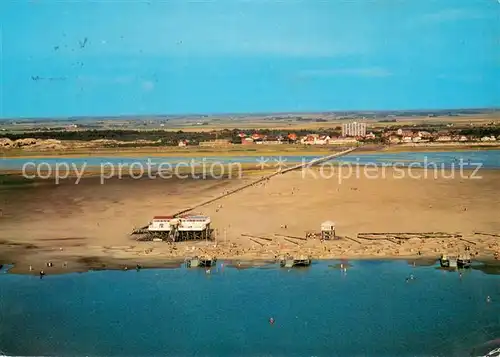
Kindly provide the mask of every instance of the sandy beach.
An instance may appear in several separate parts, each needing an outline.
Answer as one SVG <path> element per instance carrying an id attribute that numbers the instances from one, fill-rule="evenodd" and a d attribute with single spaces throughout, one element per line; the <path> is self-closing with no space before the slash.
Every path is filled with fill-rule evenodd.
<path id="1" fill-rule="evenodd" d="M 187 179 L 150 180 L 112 179 L 101 185 L 98 177 L 86 177 L 76 186 L 71 179 L 57 185 L 50 183 L 0 189 L 0 264 L 16 264 L 12 272 L 29 273 L 37 274 L 42 268 L 51 273 L 107 268 L 133 268 L 137 264 L 147 267 L 177 266 L 188 256 L 204 254 L 242 262 L 274 259 L 287 253 L 309 255 L 316 259 L 341 258 L 374 258 L 437 259 L 442 253 L 459 254 L 468 245 L 476 259 L 492 260 L 500 249 L 498 244 L 500 201 L 497 193 L 500 186 L 500 172 L 495 170 L 481 170 L 482 179 L 458 178 L 397 178 L 393 169 L 386 169 L 385 176 L 373 179 L 365 175 L 339 180 L 335 173 L 329 173 L 330 178 L 321 177 L 319 169 L 284 174 L 197 209 L 195 213 L 210 215 L 217 241 L 185 242 L 171 244 L 160 242 L 139 242 L 130 234 L 133 229 L 147 224 L 153 216 L 171 214 L 221 194 L 255 179 L 255 175 L 245 175 L 240 179 L 201 180 Z M 359 239 L 357 234 L 369 232 L 442 232 L 460 234 L 462 238 L 414 238 L 404 241 Z M 304 238 L 308 232 L 319 232 L 321 222 L 332 219 L 336 224 L 336 233 L 341 239 L 322 242 L 318 239 L 286 239 L 286 236 Z M 48 260 L 54 264 L 52 268 L 45 267 Z"/>

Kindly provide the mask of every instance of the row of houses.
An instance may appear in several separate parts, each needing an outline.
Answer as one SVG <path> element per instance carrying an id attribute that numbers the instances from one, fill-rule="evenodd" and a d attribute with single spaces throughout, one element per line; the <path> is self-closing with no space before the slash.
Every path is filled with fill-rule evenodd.
<path id="1" fill-rule="evenodd" d="M 257 133 L 249 135 L 240 132 L 239 136 L 241 139 L 242 144 L 273 144 L 294 143 L 298 143 L 306 145 L 318 145 L 341 144 L 356 143 L 363 138 L 328 136 L 330 135 L 310 134 L 300 137 L 299 137 L 294 133 L 290 133 L 286 136 L 269 136 Z M 375 138 L 375 134 L 371 133 L 364 138 Z"/>
<path id="2" fill-rule="evenodd" d="M 266 135 L 258 133 L 254 133 L 250 135 L 241 132 L 238 136 L 239 136 L 242 145 L 269 145 L 292 144 L 315 145 L 328 145 L 355 144 L 364 138 L 359 137 L 340 137 L 316 134 L 311 134 L 300 137 L 295 133 L 291 133 L 285 136 L 281 135 L 276 136 L 270 135 Z M 232 145 L 231 140 L 227 139 L 219 139 L 199 143 L 200 146 L 208 147 L 219 146 L 225 146 Z M 180 140 L 178 144 L 179 147 L 184 147 L 191 144 L 189 140 Z M 365 138 L 375 138 L 374 134 L 370 132 Z"/>
<path id="3" fill-rule="evenodd" d="M 305 136 L 300 139 L 300 143 L 304 145 L 325 145 L 340 144 L 338 145 L 345 144 L 356 144 L 358 141 L 358 139 L 353 137 L 331 137 L 327 135 L 310 134 L 310 135 Z"/>
<path id="4" fill-rule="evenodd" d="M 382 137 L 388 142 L 392 144 L 405 143 L 423 143 L 432 141 L 435 142 L 468 142 L 475 141 L 488 142 L 500 140 L 500 135 L 496 138 L 493 136 L 488 136 L 480 137 L 460 135 L 454 135 L 446 131 L 432 133 L 425 131 L 415 131 L 399 129 L 396 131 L 389 131 L 382 134 Z"/>
<path id="5" fill-rule="evenodd" d="M 241 144 L 245 145 L 254 144 L 265 144 L 269 145 L 269 144 L 273 145 L 287 143 L 294 143 L 297 139 L 297 135 L 293 133 L 288 134 L 286 137 L 282 135 L 274 136 L 270 135 L 266 135 L 258 133 L 254 133 L 250 135 L 243 133 L 237 134 L 241 140 Z"/>
<path id="6" fill-rule="evenodd" d="M 371 132 L 362 136 L 336 136 L 330 135 L 310 134 L 300 137 L 294 133 L 290 133 L 287 135 L 268 135 L 257 133 L 250 134 L 240 133 L 238 135 L 242 145 L 269 145 L 292 144 L 315 145 L 346 145 L 369 141 L 377 139 L 381 139 L 385 142 L 390 144 L 409 143 L 443 142 L 491 142 L 500 141 L 500 137 L 490 136 L 479 137 L 460 135 L 455 135 L 447 131 L 443 131 L 432 133 L 425 131 L 417 131 L 398 129 L 399 130 L 383 132 L 377 135 Z M 219 139 L 210 141 L 200 142 L 199 145 L 208 147 L 232 145 L 232 141 L 228 139 Z M 191 143 L 187 140 L 181 140 L 178 145 L 181 146 L 186 146 Z"/>

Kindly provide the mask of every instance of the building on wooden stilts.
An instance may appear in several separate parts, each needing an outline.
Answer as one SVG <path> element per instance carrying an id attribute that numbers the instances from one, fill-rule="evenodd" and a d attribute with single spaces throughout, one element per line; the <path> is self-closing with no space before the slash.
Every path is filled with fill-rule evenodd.
<path id="1" fill-rule="evenodd" d="M 324 240 L 336 239 L 335 228 L 335 223 L 331 221 L 326 221 L 321 224 L 321 239 Z"/>
<path id="2" fill-rule="evenodd" d="M 209 216 L 193 215 L 187 215 L 182 217 L 162 216 L 155 216 L 148 226 L 147 233 L 150 240 L 159 239 L 172 242 L 192 240 L 212 240 L 212 230 L 210 226 L 211 220 Z"/>

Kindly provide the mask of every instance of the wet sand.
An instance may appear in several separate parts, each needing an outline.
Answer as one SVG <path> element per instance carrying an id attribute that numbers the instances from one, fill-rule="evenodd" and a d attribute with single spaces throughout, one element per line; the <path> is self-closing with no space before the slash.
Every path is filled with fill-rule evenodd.
<path id="1" fill-rule="evenodd" d="M 492 260 L 494 253 L 499 251 L 498 237 L 474 234 L 478 232 L 500 234 L 500 196 L 500 171 L 481 171 L 482 179 L 434 179 L 431 174 L 427 179 L 394 178 L 388 168 L 386 178 L 371 179 L 364 176 L 345 179 L 339 184 L 338 178 L 313 178 L 315 170 L 304 175 L 300 172 L 287 173 L 200 208 L 195 212 L 211 216 L 217 238 L 216 242 L 185 242 L 170 244 L 159 242 L 138 242 L 130 234 L 134 227 L 144 226 L 154 215 L 172 214 L 255 179 L 255 174 L 241 179 L 205 180 L 184 179 L 153 180 L 111 179 L 101 186 L 98 178 L 86 177 L 76 186 L 69 180 L 59 185 L 17 185 L 0 189 L 0 264 L 15 264 L 12 272 L 29 273 L 30 264 L 34 275 L 44 268 L 47 274 L 93 269 L 134 268 L 137 263 L 145 267 L 178 267 L 186 256 L 207 254 L 241 263 L 243 267 L 252 262 L 265 263 L 287 253 L 309 255 L 316 259 L 338 258 L 342 259 L 367 258 L 437 259 L 442 253 L 455 254 L 463 252 L 465 246 L 470 246 L 475 259 Z M 413 238 L 399 243 L 388 240 L 370 241 L 356 238 L 360 232 L 440 232 L 457 233 L 473 244 L 457 238 Z M 307 232 L 319 232 L 321 221 L 336 221 L 336 232 L 342 239 L 322 242 L 318 239 L 299 240 L 283 236 L 305 237 Z M 253 242 L 247 235 L 265 237 L 271 240 L 255 238 Z M 45 267 L 50 260 L 54 267 Z"/>
<path id="2" fill-rule="evenodd" d="M 322 156 L 343 150 L 354 145 L 346 144 L 316 145 L 284 144 L 280 145 L 252 145 L 244 146 L 236 145 L 228 147 L 213 147 L 201 148 L 196 146 L 183 148 L 171 147 L 152 148 L 148 147 L 138 147 L 102 148 L 87 150 L 74 150 L 66 149 L 59 151 L 29 151 L 21 149 L 13 149 L 0 151 L 4 158 L 20 158 L 24 159 L 57 158 L 62 159 L 67 158 L 112 157 L 116 158 L 121 157 L 152 157 L 166 157 L 200 158 L 209 156 L 224 157 L 253 156 L 257 157 L 278 156 Z M 457 142 L 445 143 L 408 143 L 392 145 L 378 144 L 358 144 L 356 155 L 368 154 L 414 152 L 434 152 L 438 151 L 449 152 L 455 152 L 475 150 L 499 150 L 500 142 L 473 142 L 461 143 Z"/>

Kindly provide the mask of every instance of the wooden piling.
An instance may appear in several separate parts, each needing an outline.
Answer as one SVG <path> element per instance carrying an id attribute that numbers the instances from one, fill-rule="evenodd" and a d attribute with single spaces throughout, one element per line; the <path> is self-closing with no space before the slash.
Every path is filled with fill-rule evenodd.
<path id="1" fill-rule="evenodd" d="M 461 240 L 471 244 L 475 245 L 478 243 L 462 238 L 459 239 Z"/>
<path id="2" fill-rule="evenodd" d="M 249 234 L 241 234 L 241 236 L 245 237 L 254 238 L 262 239 L 264 240 L 271 241 L 274 239 L 265 237 L 251 235 Z"/>
<path id="3" fill-rule="evenodd" d="M 500 237 L 500 235 L 498 234 L 487 233 L 481 232 L 476 232 L 473 234 L 478 235 L 482 235 L 496 237 Z"/>
<path id="4" fill-rule="evenodd" d="M 261 247 L 265 245 L 264 244 L 252 238 L 249 238 L 251 241 L 256 243 L 260 245 Z"/>
<path id="5" fill-rule="evenodd" d="M 350 240 L 362 245 L 363 243 L 353 238 L 347 236 L 343 236 L 345 237 L 341 237 L 349 240 Z"/>
<path id="6" fill-rule="evenodd" d="M 285 240 L 294 244 L 298 245 L 300 244 L 288 238 L 282 238 Z"/>
<path id="7" fill-rule="evenodd" d="M 280 234 L 276 234 L 276 233 L 273 235 L 278 236 L 289 238 L 301 240 L 307 240 L 306 238 L 294 236 Z"/>
<path id="8" fill-rule="evenodd" d="M 407 240 L 414 238 L 424 239 L 429 238 L 439 239 L 450 238 L 461 238 L 462 236 L 461 234 L 441 232 L 424 232 L 420 233 L 410 232 L 371 232 L 369 233 L 358 233 L 358 238 L 363 239 L 373 239 L 371 240 L 390 238 L 392 239 Z"/>

